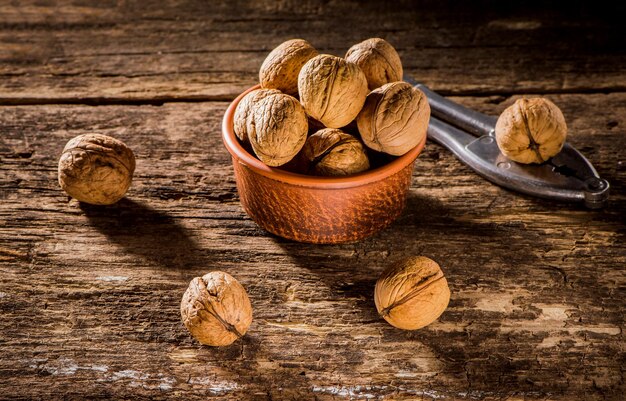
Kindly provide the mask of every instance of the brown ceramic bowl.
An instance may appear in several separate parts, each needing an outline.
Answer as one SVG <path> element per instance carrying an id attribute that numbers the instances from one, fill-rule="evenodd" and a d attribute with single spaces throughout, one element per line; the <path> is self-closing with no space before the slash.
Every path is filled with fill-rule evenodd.
<path id="1" fill-rule="evenodd" d="M 400 215 L 405 205 L 415 160 L 423 148 L 426 140 L 404 155 L 381 167 L 348 177 L 321 177 L 302 175 L 267 166 L 243 148 L 234 133 L 233 122 L 235 108 L 244 95 L 260 86 L 255 86 L 238 96 L 230 105 L 225 114 L 222 127 L 224 144 L 232 158 L 236 181 L 241 203 L 245 211 L 255 222 L 268 231 L 282 237 L 302 242 L 317 243 L 336 243 L 360 240 L 372 235 L 387 226 Z"/>

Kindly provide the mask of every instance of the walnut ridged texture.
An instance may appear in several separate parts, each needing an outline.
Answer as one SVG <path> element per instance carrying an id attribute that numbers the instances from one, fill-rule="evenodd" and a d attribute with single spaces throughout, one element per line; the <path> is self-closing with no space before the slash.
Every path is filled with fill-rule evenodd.
<path id="1" fill-rule="evenodd" d="M 135 158 L 132 150 L 121 141 L 102 134 L 84 134 L 71 139 L 66 145 L 59 160 L 58 169 L 58 181 L 63 190 L 72 197 L 82 202 L 97 205 L 109 205 L 117 202 L 125 195 L 130 186 L 135 168 Z"/>
<path id="2" fill-rule="evenodd" d="M 213 346 L 223 346 L 231 344 L 246 333 L 252 321 L 252 307 L 248 296 L 242 285 L 233 277 L 227 273 L 219 271 L 213 271 L 201 277 L 197 277 L 192 280 L 182 298 L 181 305 L 181 315 L 184 325 L 196 340 L 203 344 Z"/>
<path id="3" fill-rule="evenodd" d="M 273 94 L 265 97 L 256 104 L 253 118 L 249 120 L 247 127 L 250 143 L 254 152 L 259 159 L 269 166 L 280 166 L 290 161 L 297 155 L 304 145 L 308 132 L 308 120 L 303 107 L 293 96 L 282 94 Z"/>
<path id="4" fill-rule="evenodd" d="M 277 89 L 287 94 L 295 96 L 298 94 L 298 76 L 301 69 L 306 62 L 312 58 L 318 55 L 318 51 L 308 42 L 302 39 L 294 39 L 284 42 L 271 51 L 262 64 L 259 73 L 259 78 L 262 88 Z"/>
<path id="5" fill-rule="evenodd" d="M 567 132 L 567 127 L 565 119 L 560 109 L 552 102 L 545 98 L 523 98 L 517 100 L 514 104 L 508 107 L 498 118 L 495 130 L 497 144 L 504 155 L 514 161 L 525 164 L 534 163 L 543 163 L 560 152 L 566 140 Z"/>
<path id="6" fill-rule="evenodd" d="M 418 256 L 405 259 L 387 269 L 378 280 L 375 287 L 375 303 L 379 314 L 389 323 L 395 327 L 407 330 L 415 330 L 428 325 L 435 321 L 446 309 L 450 298 L 450 291 L 446 280 L 440 267 L 435 261 L 423 256 Z"/>
<path id="7" fill-rule="evenodd" d="M 357 118 L 357 125 L 365 145 L 374 150 L 397 156 L 404 154 L 422 142 L 427 133 L 428 124 L 430 117 L 430 107 L 424 93 L 405 82 L 392 82 L 374 90 L 368 95 L 364 106 Z"/>
<path id="8" fill-rule="evenodd" d="M 350 123 L 357 115 L 363 106 L 368 93 L 367 80 L 360 68 L 355 64 L 338 57 L 329 55 L 318 55 L 307 62 L 301 69 L 298 80 L 298 87 L 301 101 L 307 113 L 313 118 L 321 122 L 326 128 L 340 128 Z"/>
<path id="9" fill-rule="evenodd" d="M 247 131 L 247 127 L 254 115 L 254 111 L 258 102 L 267 96 L 274 94 L 280 94 L 281 92 L 275 89 L 258 89 L 250 92 L 240 100 L 236 108 L 234 116 L 234 131 L 237 137 L 243 145 L 249 145 L 249 136 Z"/>
<path id="10" fill-rule="evenodd" d="M 308 172 L 314 175 L 325 176 L 344 176 L 358 173 L 367 170 L 370 166 L 366 150 L 362 143 L 355 137 L 338 129 L 327 128 L 319 131 L 308 138 L 302 152 L 308 164 Z"/>
<path id="11" fill-rule="evenodd" d="M 373 90 L 385 84 L 392 82 L 401 81 L 403 77 L 403 69 L 400 57 L 394 47 L 388 42 L 380 38 L 370 38 L 351 47 L 346 54 L 346 60 L 357 64 L 363 71 L 367 79 L 369 89 Z"/>

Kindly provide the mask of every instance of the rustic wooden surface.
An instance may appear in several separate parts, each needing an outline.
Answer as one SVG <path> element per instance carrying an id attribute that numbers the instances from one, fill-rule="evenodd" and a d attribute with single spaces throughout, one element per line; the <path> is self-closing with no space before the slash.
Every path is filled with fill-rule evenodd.
<path id="1" fill-rule="evenodd" d="M 135 399 L 342 400 L 346 399 L 445 400 L 622 400 L 624 392 L 624 330 L 626 245 L 626 65 L 624 9 L 604 9 L 572 3 L 566 8 L 525 9 L 509 4 L 450 6 L 445 2 L 386 5 L 287 0 L 254 2 L 110 1 L 83 0 L 57 4 L 51 1 L 0 1 L 0 399 Z M 267 51 L 285 39 L 302 36 L 327 53 L 343 54 L 350 45 L 370 36 L 383 36 L 397 46 L 409 74 L 462 103 L 495 115 L 523 94 L 544 94 L 562 107 L 570 128 L 570 139 L 612 184 L 612 204 L 600 211 L 521 196 L 486 183 L 439 146 L 429 143 L 416 164 L 407 210 L 392 227 L 365 241 L 337 246 L 302 245 L 273 237 L 256 226 L 240 208 L 229 158 L 220 140 L 220 122 L 229 100 L 256 81 L 256 72 Z M 134 183 L 126 199 L 113 207 L 87 207 L 67 198 L 56 182 L 56 162 L 67 139 L 90 131 L 119 137 L 135 150 L 138 160 Z M 373 302 L 373 285 L 380 272 L 396 259 L 413 254 L 427 255 L 441 263 L 453 291 L 450 306 L 437 323 L 416 332 L 397 331 L 377 316 Z M 200 346 L 186 332 L 179 318 L 179 301 L 190 280 L 214 268 L 232 273 L 249 290 L 255 319 L 247 335 L 232 346 L 218 349 Z"/>

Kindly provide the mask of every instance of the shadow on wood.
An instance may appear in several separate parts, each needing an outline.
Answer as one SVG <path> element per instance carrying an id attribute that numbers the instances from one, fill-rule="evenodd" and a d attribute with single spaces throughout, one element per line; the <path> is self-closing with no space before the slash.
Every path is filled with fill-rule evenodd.
<path id="1" fill-rule="evenodd" d="M 128 252 L 140 256 L 153 263 L 164 268 L 189 268 L 197 266 L 197 261 L 187 257 L 191 254 L 200 254 L 198 245 L 186 229 L 168 214 L 141 203 L 125 198 L 115 204 L 108 206 L 97 206 L 81 203 L 80 206 L 94 228 L 106 235 L 109 240 L 121 246 Z"/>
<path id="2" fill-rule="evenodd" d="M 488 286 L 493 292 L 502 290 L 503 277 L 528 274 L 531 268 L 541 263 L 536 254 L 528 250 L 545 246 L 545 238 L 540 238 L 536 232 L 528 231 L 522 221 L 499 224 L 468 217 L 467 210 L 453 207 L 433 197 L 425 196 L 413 191 L 409 195 L 404 213 L 390 227 L 363 241 L 346 244 L 322 246 L 297 243 L 277 238 L 277 242 L 296 264 L 306 269 L 320 281 L 320 291 L 328 290 L 329 301 L 348 302 L 353 308 L 351 313 L 344 313 L 344 319 L 357 327 L 372 326 L 379 331 L 380 344 L 394 344 L 398 353 L 417 348 L 432 353 L 440 364 L 445 367 L 440 375 L 453 382 L 465 382 L 467 374 L 464 369 L 464 362 L 475 354 L 483 355 L 482 342 L 498 342 L 499 320 L 490 319 L 488 324 L 478 324 L 471 337 L 465 332 L 463 324 L 468 315 L 476 314 L 477 320 L 486 319 L 482 310 L 475 311 L 463 304 L 463 299 L 457 299 L 458 293 L 477 285 Z M 449 308 L 439 320 L 447 326 L 447 335 L 455 338 L 455 342 L 441 341 L 441 334 L 435 326 L 414 332 L 395 329 L 378 316 L 373 300 L 375 283 L 382 271 L 402 258 L 411 255 L 425 255 L 439 262 L 444 270 L 453 293 Z M 367 352 L 359 346 L 346 346 L 345 352 L 351 362 L 343 368 L 361 370 L 360 364 L 365 363 Z M 473 368 L 491 371 L 501 369 L 514 375 L 516 369 L 504 360 L 491 369 L 492 361 L 486 355 Z M 505 241 L 515 235 L 522 237 L 516 242 Z M 474 261 L 472 265 L 467 265 L 466 260 Z M 556 277 L 555 282 L 560 283 L 562 278 Z M 528 320 L 537 317 L 528 315 Z"/>

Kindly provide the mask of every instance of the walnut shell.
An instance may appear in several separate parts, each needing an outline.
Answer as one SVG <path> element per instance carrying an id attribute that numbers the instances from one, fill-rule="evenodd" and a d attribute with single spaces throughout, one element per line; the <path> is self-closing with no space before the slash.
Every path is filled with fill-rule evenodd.
<path id="1" fill-rule="evenodd" d="M 123 197 L 130 186 L 135 168 L 135 158 L 132 150 L 119 140 L 102 134 L 84 134 L 71 139 L 66 145 L 60 158 L 58 168 L 58 180 L 61 187 L 66 193 L 79 201 L 96 205 L 107 205 L 115 203 Z"/>
<path id="2" fill-rule="evenodd" d="M 252 148 L 259 159 L 269 166 L 280 166 L 290 161 L 302 148 L 306 140 L 308 131 L 308 120 L 303 107 L 294 97 L 280 93 L 267 96 L 260 100 L 255 106 L 254 115 L 247 124 L 247 130 Z"/>
<path id="3" fill-rule="evenodd" d="M 421 256 L 406 259 L 396 265 L 392 266 L 384 272 L 378 280 L 375 287 L 375 303 L 379 314 L 389 323 L 395 327 L 407 330 L 415 330 L 428 325 L 437 319 L 447 307 L 450 297 L 449 287 L 439 265 L 431 259 Z"/>
<path id="4" fill-rule="evenodd" d="M 338 129 L 327 128 L 319 131 L 308 138 L 302 151 L 303 154 L 308 163 L 308 170 L 310 174 L 325 176 L 343 176 L 358 173 L 369 169 L 369 161 L 366 153 L 366 149 L 358 139 Z"/>
<path id="5" fill-rule="evenodd" d="M 405 82 L 392 82 L 374 90 L 368 95 L 364 106 L 357 118 L 357 125 L 365 145 L 374 150 L 397 156 L 404 154 L 419 144 L 426 136 L 430 114 L 430 108 L 426 96 L 419 90 Z"/>
<path id="6" fill-rule="evenodd" d="M 319 121 L 329 128 L 339 128 L 348 124 L 357 116 L 363 105 L 368 92 L 366 77 L 356 64 L 348 62 L 341 58 L 329 55 L 319 55 L 308 61 L 301 69 L 298 80 L 298 87 L 301 101 L 307 113 L 313 118 Z"/>
<path id="7" fill-rule="evenodd" d="M 234 132 L 243 145 L 249 145 L 249 139 L 247 130 L 247 126 L 254 114 L 254 111 L 258 102 L 267 96 L 281 93 L 279 90 L 271 89 L 258 89 L 248 93 L 248 94 L 241 99 L 236 108 L 234 116 Z"/>
<path id="8" fill-rule="evenodd" d="M 558 107 L 548 99 L 542 98 L 531 98 L 529 99 L 519 99 L 502 113 L 496 123 L 495 131 L 497 144 L 504 155 L 510 159 L 520 163 L 543 163 L 560 152 L 566 140 L 567 128 L 564 116 Z"/>
<path id="9" fill-rule="evenodd" d="M 287 94 L 296 96 L 298 93 L 298 75 L 303 65 L 312 58 L 318 55 L 318 51 L 307 41 L 300 39 L 292 39 L 281 44 L 273 50 L 270 53 L 264 61 L 260 69 L 259 75 L 260 83 L 263 88 L 273 89 L 277 89 Z"/>
<path id="10" fill-rule="evenodd" d="M 372 38 L 366 40 L 351 47 L 347 52 L 345 57 L 347 61 L 355 63 L 362 69 L 367 79 L 369 90 L 373 90 L 383 85 L 392 82 L 403 80 L 403 69 L 400 57 L 393 46 L 383 39 L 379 38 Z"/>
<path id="11" fill-rule="evenodd" d="M 214 346 L 220 346 L 229 345 L 246 333 L 252 321 L 252 309 L 250 301 L 244 288 L 237 280 L 227 273 L 219 271 L 213 271 L 201 277 L 197 277 L 192 280 L 182 298 L 181 305 L 181 315 L 184 325 L 196 340 L 203 344 Z"/>

